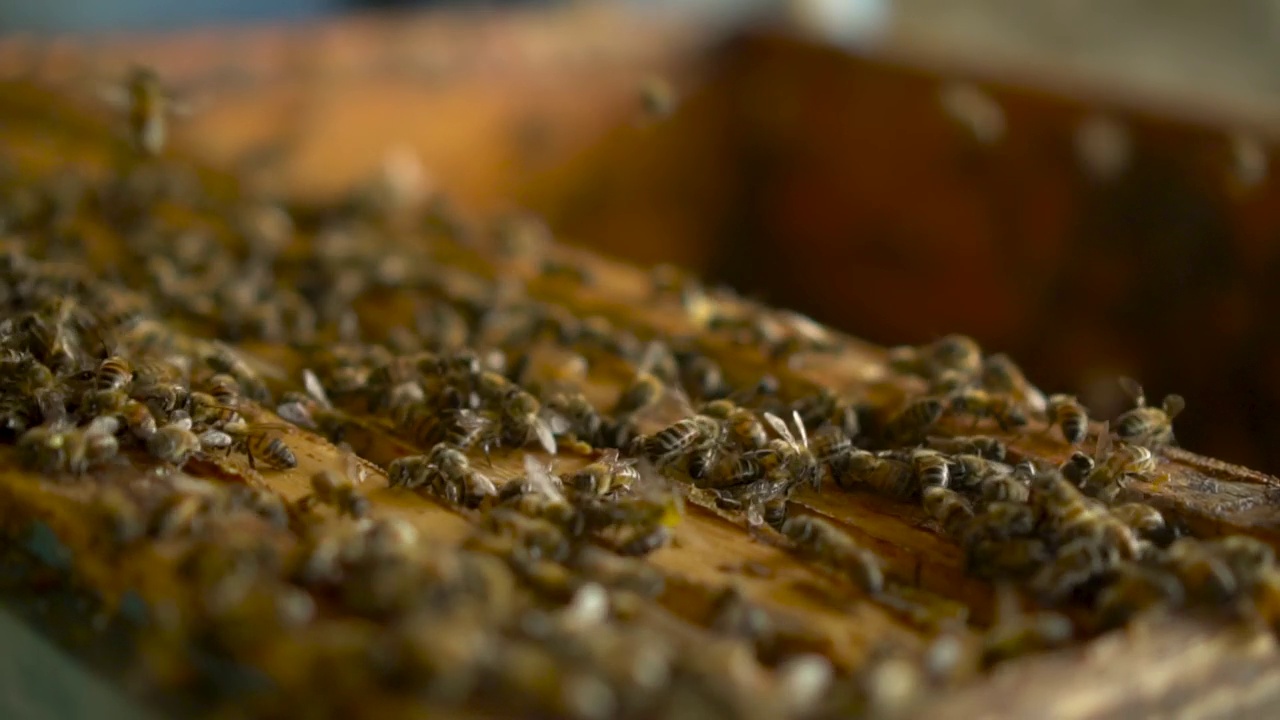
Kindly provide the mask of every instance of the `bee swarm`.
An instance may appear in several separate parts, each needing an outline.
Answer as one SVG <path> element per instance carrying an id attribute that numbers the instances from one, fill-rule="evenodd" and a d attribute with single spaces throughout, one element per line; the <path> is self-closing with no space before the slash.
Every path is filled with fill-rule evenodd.
<path id="1" fill-rule="evenodd" d="M 88 599 L 97 616 L 78 650 L 119 643 L 103 670 L 169 712 L 229 712 L 554 717 L 1042 717 L 1046 706 L 1073 717 L 1126 717 L 1204 698 L 1204 713 L 1235 713 L 1276 701 L 1280 580 L 1272 548 L 1280 538 L 1275 479 L 1192 455 L 1171 444 L 1181 397 L 1150 403 L 1133 381 L 1134 410 L 1100 424 L 1071 396 L 1042 394 L 1009 359 L 956 334 L 922 346 L 884 350 L 700 283 L 668 266 L 645 273 L 555 244 L 536 219 L 513 216 L 483 227 L 458 217 L 443 203 L 415 204 L 390 174 L 325 207 L 293 205 L 165 153 L 152 115 L 130 120 L 153 140 L 77 140 L 89 161 L 59 166 L 10 142 L 1 178 L 0 432 L 7 469 L 0 481 L 0 515 L 14 596 L 36 588 Z"/>

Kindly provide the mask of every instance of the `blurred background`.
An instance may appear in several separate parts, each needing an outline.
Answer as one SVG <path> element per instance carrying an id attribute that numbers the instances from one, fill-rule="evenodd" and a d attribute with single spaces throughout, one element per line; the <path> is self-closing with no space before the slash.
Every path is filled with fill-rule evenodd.
<path id="1" fill-rule="evenodd" d="M 832 0 L 439 4 L 325 0 L 62 2 L 0 2 L 0 62 L 10 89 L 34 81 L 88 96 L 89 80 L 116 77 L 133 61 L 153 64 L 200 108 L 174 129 L 176 146 L 227 166 L 248 168 L 289 194 L 319 198 L 375 171 L 391 152 L 422 160 L 428 184 L 475 214 L 538 211 L 564 239 L 644 264 L 676 262 L 770 302 L 789 306 L 884 345 L 924 342 L 950 331 L 973 334 L 990 350 L 1010 352 L 1045 390 L 1075 392 L 1103 418 L 1124 409 L 1116 375 L 1140 378 L 1155 399 L 1176 391 L 1189 399 L 1177 430 L 1183 446 L 1228 460 L 1280 473 L 1280 230 L 1280 186 L 1274 174 L 1280 105 L 1280 2 L 993 0 Z"/>

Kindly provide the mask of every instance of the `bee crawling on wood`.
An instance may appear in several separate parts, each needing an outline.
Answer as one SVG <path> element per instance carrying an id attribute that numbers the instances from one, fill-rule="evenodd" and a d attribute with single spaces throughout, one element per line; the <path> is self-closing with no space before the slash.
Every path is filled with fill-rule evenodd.
<path id="1" fill-rule="evenodd" d="M 327 468 L 316 473 L 310 479 L 311 493 L 297 501 L 301 509 L 308 510 L 317 505 L 327 505 L 339 513 L 355 518 L 365 517 L 369 509 L 369 502 L 357 486 L 363 482 L 366 472 L 353 455 L 347 454 L 343 469 Z"/>
<path id="2" fill-rule="evenodd" d="M 984 636 L 983 641 L 982 661 L 987 666 L 1029 654 L 1063 647 L 1074 638 L 1074 628 L 1070 619 L 1064 615 L 1050 611 L 1024 612 L 1020 606 L 1020 600 L 1011 586 L 1003 585 L 997 589 L 996 621 Z"/>
<path id="3" fill-rule="evenodd" d="M 833 570 L 844 574 L 867 593 L 878 593 L 883 590 L 884 578 L 879 559 L 874 553 L 858 545 L 845 533 L 826 521 L 809 515 L 800 515 L 789 518 L 782 524 L 781 533 L 793 542 L 796 552 L 828 566 Z"/>

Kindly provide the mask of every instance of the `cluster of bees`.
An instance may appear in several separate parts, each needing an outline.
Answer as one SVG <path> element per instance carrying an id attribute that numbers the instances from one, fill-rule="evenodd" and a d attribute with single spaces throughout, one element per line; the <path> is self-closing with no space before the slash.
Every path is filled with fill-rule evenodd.
<path id="1" fill-rule="evenodd" d="M 62 486 L 90 486 L 95 511 L 120 547 L 151 539 L 186 543 L 179 569 L 198 598 L 182 640 L 249 663 L 278 635 L 251 618 L 272 617 L 275 630 L 299 634 L 331 622 L 324 608 L 377 621 L 343 652 L 374 684 L 450 703 L 578 718 L 639 717 L 696 712 L 725 717 L 807 716 L 820 711 L 891 713 L 906 675 L 924 687 L 955 649 L 937 642 L 923 661 L 889 657 L 842 678 L 824 657 L 785 651 L 769 613 L 732 588 L 718 596 L 704 625 L 675 617 L 660 604 L 669 578 L 644 558 L 672 543 L 690 503 L 742 522 L 754 538 L 779 545 L 874 599 L 893 592 L 881 559 L 834 523 L 799 506 L 805 492 L 871 493 L 908 504 L 964 550 L 968 572 L 1002 587 L 1001 612 L 986 636 L 980 659 L 987 664 L 1069 643 L 1081 630 L 1064 608 L 1091 607 L 1089 631 L 1117 626 L 1152 608 L 1222 608 L 1272 624 L 1280 617 L 1280 578 L 1270 546 L 1245 537 L 1197 540 L 1132 490 L 1138 480 L 1155 480 L 1182 398 L 1151 405 L 1135 382 L 1124 380 L 1135 407 L 1099 428 L 1075 397 L 1043 394 L 1003 355 L 988 355 L 963 335 L 889 351 L 882 364 L 910 394 L 893 408 L 782 379 L 803 355 L 842 353 L 845 341 L 799 315 L 766 309 L 663 266 L 651 273 L 653 301 L 678 307 L 698 333 L 679 338 L 530 291 L 512 270 L 533 257 L 545 278 L 590 289 L 593 269 L 554 256 L 544 228 L 526 219 L 505 223 L 489 234 L 474 232 L 442 208 L 397 208 L 388 178 L 323 211 L 294 209 L 248 193 L 219 197 L 162 156 L 167 105 L 155 74 L 139 70 L 127 86 L 132 157 L 102 180 L 67 172 L 39 182 L 0 175 L 0 223 L 8 232 L 0 259 L 0 433 L 27 467 Z M 470 521 L 459 546 L 435 544 L 369 500 L 369 464 L 352 452 L 369 433 L 392 436 L 415 450 L 376 457 L 394 492 L 422 495 Z M 346 448 L 336 466 L 312 474 L 309 495 L 286 502 L 261 475 L 298 466 L 291 438 L 304 429 Z M 1017 455 L 1002 437 L 1041 432 L 1071 449 L 1060 466 Z M 714 337 L 778 370 L 743 379 L 706 347 Z M 96 276 L 86 265 L 85 240 L 110 236 L 118 266 Z M 277 374 L 234 347 L 287 346 L 293 373 Z M 1024 613 L 1014 587 L 1043 608 Z"/>

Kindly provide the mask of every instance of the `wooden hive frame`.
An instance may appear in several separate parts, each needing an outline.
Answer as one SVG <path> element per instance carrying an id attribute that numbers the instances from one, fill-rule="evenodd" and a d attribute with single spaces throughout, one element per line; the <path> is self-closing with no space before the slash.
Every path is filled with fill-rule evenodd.
<path id="1" fill-rule="evenodd" d="M 857 677 L 887 651 L 918 656 L 944 635 L 971 654 L 992 614 L 991 586 L 966 575 L 963 552 L 913 504 L 826 488 L 794 495 L 790 512 L 823 516 L 881 555 L 891 582 L 887 593 L 875 597 L 797 557 L 784 542 L 732 515 L 691 500 L 670 544 L 647 558 L 666 580 L 663 594 L 635 610 L 642 623 L 679 628 L 692 645 L 715 642 L 706 625 L 714 599 L 731 585 L 773 617 L 791 647 L 827 656 L 841 677 Z M 366 669 L 350 662 L 352 649 L 377 637 L 370 622 L 321 603 L 315 620 L 296 629 L 242 622 L 261 638 L 237 636 L 227 643 L 252 655 L 250 678 L 210 667 L 188 656 L 193 634 L 206 631 L 204 601 L 183 563 L 194 541 L 188 537 L 160 540 L 119 552 L 97 510 L 95 488 L 114 481 L 107 471 L 95 482 L 56 481 L 19 470 L 14 452 L 5 449 L 7 471 L 0 480 L 1 511 L 10 556 L 24 558 L 22 584 L 59 588 L 93 599 L 106 618 L 144 624 L 129 655 L 143 659 L 135 677 L 147 691 L 161 690 L 159 703 L 202 697 L 212 677 L 219 710 L 274 714 L 310 698 L 332 712 L 344 708 L 412 714 L 423 709 L 417 701 L 373 691 Z M 963 669 L 910 709 L 922 717 L 1035 717 L 1051 706 L 1054 717 L 1129 717 L 1177 708 L 1202 717 L 1266 712 L 1279 693 L 1277 652 L 1270 634 L 1208 617 L 1180 613 L 1144 616 L 1128 626 L 1050 653 L 1004 664 L 987 674 Z M 579 250 L 549 244 L 514 253 L 393 223 L 388 231 L 402 244 L 406 262 L 431 262 L 451 269 L 435 294 L 464 293 L 499 279 L 521 285 L 529 301 L 564 308 L 579 317 L 599 316 L 642 341 L 657 339 L 687 345 L 719 362 L 734 385 L 747 385 L 766 373 L 778 377 L 783 395 L 797 397 L 821 388 L 861 401 L 885 419 L 924 390 L 919 380 L 890 371 L 884 349 L 823 329 L 839 352 L 796 353 L 783 362 L 706 327 L 699 307 L 654 292 L 648 275 Z M 1130 482 L 1129 492 L 1183 522 L 1197 537 L 1241 533 L 1278 543 L 1274 478 L 1169 448 L 1151 479 Z M 365 484 L 373 518 L 396 518 L 414 526 L 425 544 L 452 547 L 468 535 L 473 515 L 423 495 L 387 487 L 381 473 L 396 458 L 427 451 L 400 437 L 386 421 L 352 406 L 343 439 L 372 466 Z M 18 123 L 59 119 L 46 147 L 9 146 L 22 182 L 46 182 L 53 148 L 84 160 L 80 173 L 113 172 L 136 164 L 99 125 L 32 88 L 10 87 L 5 100 Z M 194 461 L 186 471 L 224 483 L 245 483 L 295 503 L 309 493 L 312 473 L 344 463 L 340 449 L 300 428 L 284 435 L 298 462 L 288 471 L 249 471 L 238 459 Z M 281 343 L 243 341 L 236 348 L 276 393 L 301 389 L 301 373 L 315 358 Z M 356 308 L 366 332 L 375 338 L 410 320 L 414 291 L 384 291 L 367 295 Z M 90 215 L 79 227 L 86 273 L 107 268 L 126 242 L 107 219 Z M 1033 425 L 1028 433 L 1008 434 L 983 424 L 982 432 L 1003 438 L 1015 456 L 1057 465 L 1070 448 Z M 636 368 L 605 357 L 590 365 L 581 387 L 599 407 L 609 407 Z M 199 354 L 216 331 L 198 317 L 170 316 L 172 342 Z M 245 199 L 228 175 L 173 161 L 195 172 L 205 192 L 226 209 Z M 232 530 L 287 548 L 300 542 L 293 532 L 251 520 Z M 503 481 L 523 474 L 525 451 L 503 451 L 494 454 L 492 476 Z M 669 400 L 646 412 L 639 430 L 650 433 L 680 418 L 680 406 Z M 235 237 L 224 216 L 193 216 L 188 209 L 174 208 L 175 225 L 203 222 L 220 236 Z M 717 312 L 756 314 L 766 312 L 735 298 L 714 296 Z M 544 273 L 546 259 L 581 270 L 590 283 Z M 271 409 L 245 403 L 241 410 L 250 420 L 275 422 Z M 555 470 L 566 473 L 587 459 L 561 452 Z M 257 672 L 270 679 L 271 692 L 246 690 Z M 775 676 L 766 662 L 749 671 L 766 686 Z M 140 268 L 119 268 L 124 278 L 142 290 Z M 298 237 L 286 252 L 305 253 L 315 238 Z M 966 432 L 965 424 L 946 420 L 937 433 Z M 341 683 L 332 676 L 334 662 L 342 663 Z"/>

